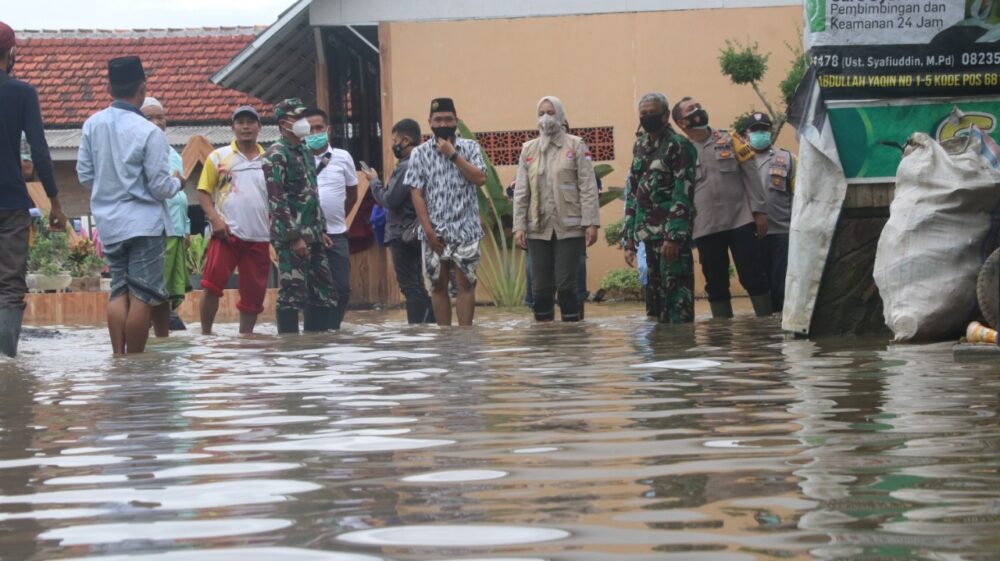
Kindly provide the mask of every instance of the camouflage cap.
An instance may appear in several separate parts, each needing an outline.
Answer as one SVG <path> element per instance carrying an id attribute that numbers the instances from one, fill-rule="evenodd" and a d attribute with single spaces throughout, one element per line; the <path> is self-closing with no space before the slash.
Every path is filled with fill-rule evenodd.
<path id="1" fill-rule="evenodd" d="M 299 98 L 288 98 L 275 105 L 274 110 L 275 117 L 279 120 L 289 117 L 293 118 L 301 116 L 305 112 L 307 108 L 303 101 Z"/>

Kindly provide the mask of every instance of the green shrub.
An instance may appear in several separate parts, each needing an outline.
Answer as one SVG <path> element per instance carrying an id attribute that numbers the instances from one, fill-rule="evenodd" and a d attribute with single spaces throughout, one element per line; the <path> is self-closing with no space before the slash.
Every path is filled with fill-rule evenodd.
<path id="1" fill-rule="evenodd" d="M 614 247 L 621 247 L 621 241 L 625 218 L 620 219 L 603 227 L 605 239 L 608 245 Z"/>
<path id="2" fill-rule="evenodd" d="M 638 270 L 629 268 L 610 270 L 607 275 L 602 279 L 600 287 L 606 291 L 616 293 L 628 299 L 641 299 L 643 294 L 643 288 L 640 282 Z"/>

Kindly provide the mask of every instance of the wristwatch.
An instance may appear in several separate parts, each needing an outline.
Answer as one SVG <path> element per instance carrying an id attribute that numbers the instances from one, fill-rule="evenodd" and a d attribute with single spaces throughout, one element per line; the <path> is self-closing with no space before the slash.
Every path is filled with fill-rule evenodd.
<path id="1" fill-rule="evenodd" d="M 458 154 L 457 150 L 451 154 L 448 158 L 449 161 L 454 163 L 458 156 Z"/>

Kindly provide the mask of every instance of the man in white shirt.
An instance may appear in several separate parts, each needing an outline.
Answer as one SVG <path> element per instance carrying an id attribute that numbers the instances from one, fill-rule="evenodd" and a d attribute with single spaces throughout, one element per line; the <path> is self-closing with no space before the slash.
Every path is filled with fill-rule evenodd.
<path id="1" fill-rule="evenodd" d="M 345 150 L 333 148 L 329 145 L 329 126 L 327 114 L 323 110 L 312 108 L 303 113 L 311 126 L 310 135 L 304 139 L 315 160 L 320 202 L 326 221 L 326 232 L 333 243 L 326 251 L 339 302 L 331 310 L 329 329 L 338 330 L 345 314 L 350 294 L 350 265 L 347 233 L 349 226 L 345 220 L 358 200 L 358 180 L 355 164 L 350 154 Z"/>

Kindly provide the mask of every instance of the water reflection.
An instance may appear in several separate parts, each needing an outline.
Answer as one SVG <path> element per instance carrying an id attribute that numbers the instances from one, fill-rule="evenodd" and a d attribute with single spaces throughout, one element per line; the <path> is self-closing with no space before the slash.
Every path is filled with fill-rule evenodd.
<path id="1" fill-rule="evenodd" d="M 1000 550 L 998 390 L 1000 365 L 958 365 L 951 360 L 950 347 L 893 347 L 876 340 L 784 341 L 777 320 L 745 319 L 661 327 L 633 315 L 597 317 L 579 325 L 536 325 L 517 315 L 486 312 L 475 330 L 415 329 L 373 313 L 334 336 L 232 338 L 186 335 L 154 344 L 150 355 L 130 362 L 106 357 L 103 329 L 65 329 L 59 339 L 27 340 L 18 363 L 0 362 L 0 558 L 5 560 L 204 561 L 442 561 L 737 560 L 808 559 L 872 561 L 876 559 L 983 560 Z"/>

